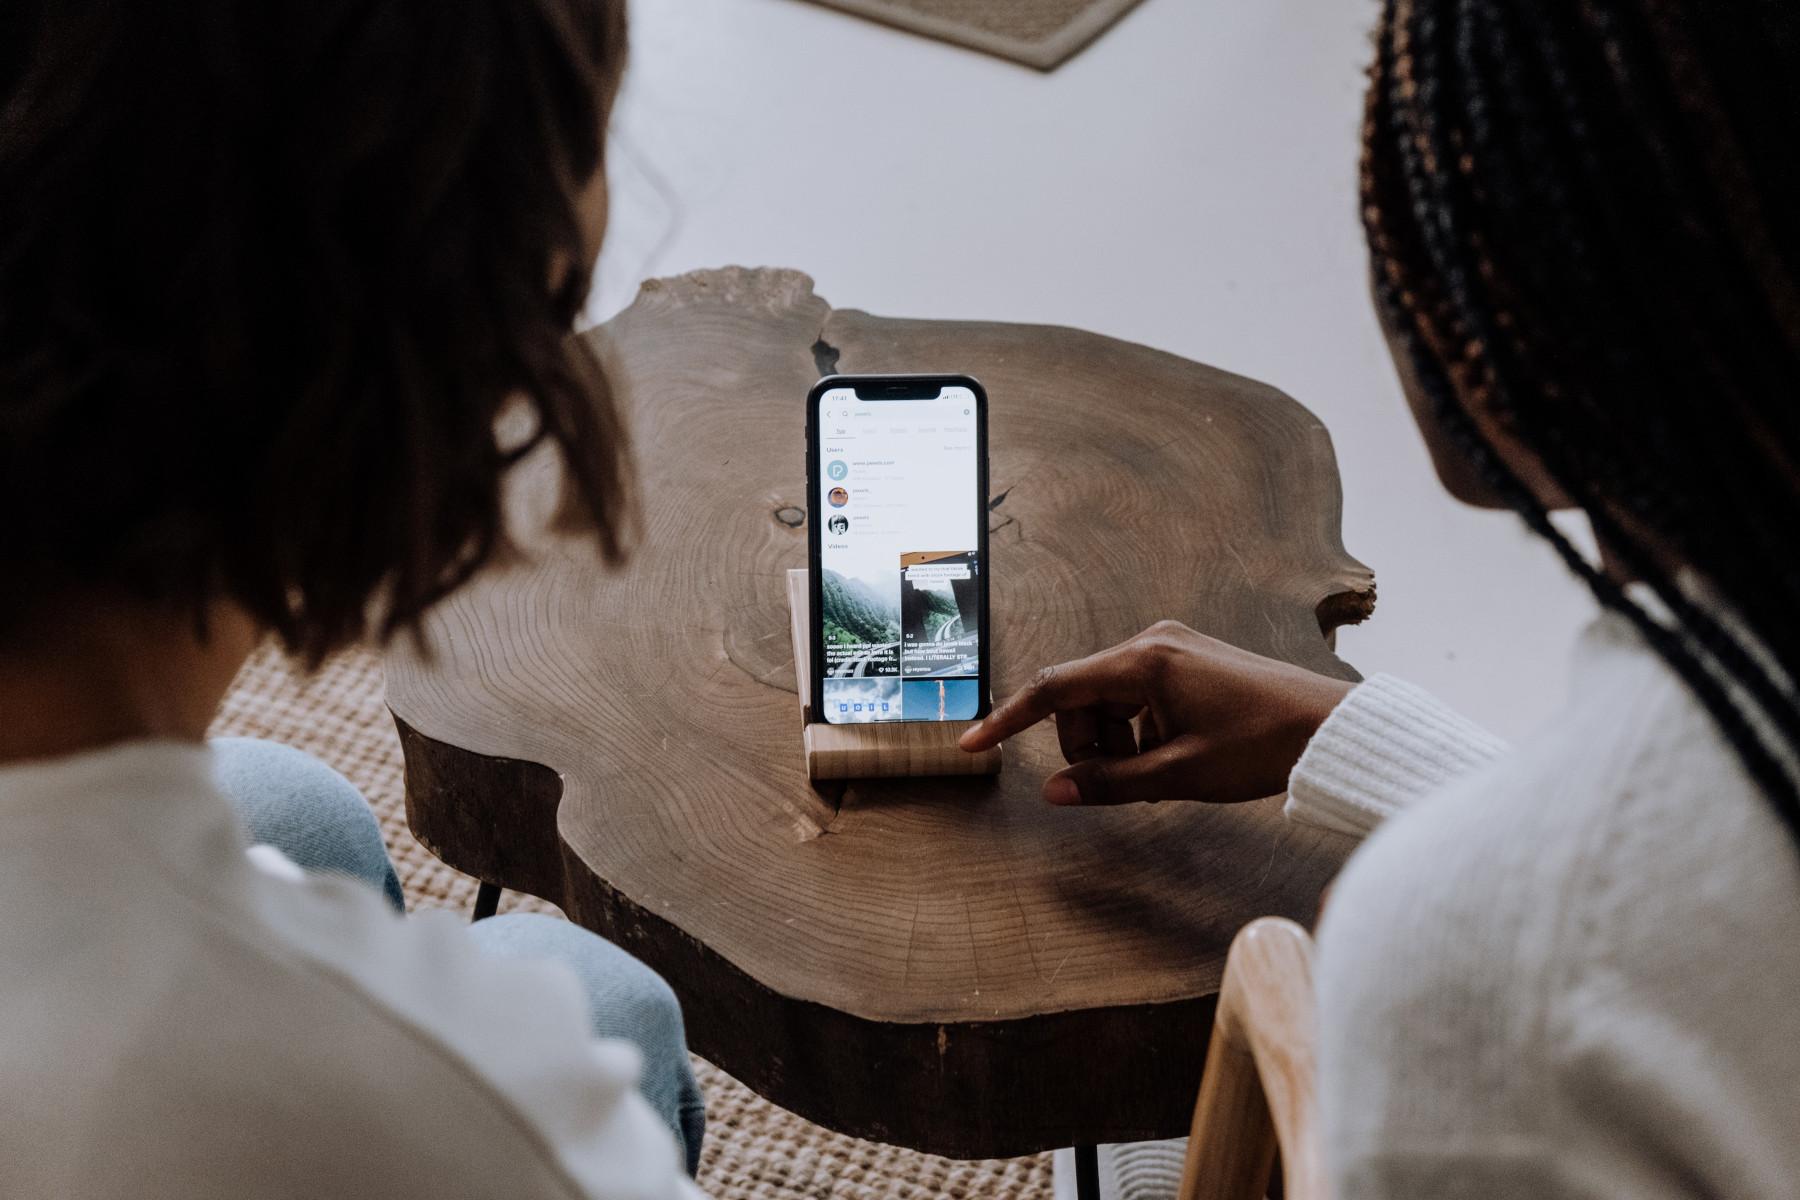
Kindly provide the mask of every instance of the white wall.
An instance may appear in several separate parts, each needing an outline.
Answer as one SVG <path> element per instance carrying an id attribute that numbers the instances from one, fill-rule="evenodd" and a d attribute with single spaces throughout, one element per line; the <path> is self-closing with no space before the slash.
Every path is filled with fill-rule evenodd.
<path id="1" fill-rule="evenodd" d="M 1367 0 L 1149 0 L 1095 44 L 1049 76 L 793 0 L 633 0 L 633 65 L 616 119 L 613 149 L 614 225 L 588 315 L 598 321 L 627 304 L 640 278 L 732 263 L 804 268 L 830 302 L 886 315 L 1058 322 L 1148 344 L 1274 383 L 1318 413 L 1334 436 L 1345 486 L 1344 544 L 1377 572 L 1380 600 L 1373 620 L 1340 636 L 1340 653 L 1365 672 L 1390 671 L 1423 684 L 1505 735 L 1519 735 L 1544 717 L 1564 693 L 1566 649 L 1592 602 L 1512 516 L 1464 510 L 1439 490 L 1402 403 L 1368 301 L 1355 183 L 1361 87 L 1375 5 Z M 855 178 L 886 168 L 900 177 L 891 185 L 831 183 L 833 168 Z"/>

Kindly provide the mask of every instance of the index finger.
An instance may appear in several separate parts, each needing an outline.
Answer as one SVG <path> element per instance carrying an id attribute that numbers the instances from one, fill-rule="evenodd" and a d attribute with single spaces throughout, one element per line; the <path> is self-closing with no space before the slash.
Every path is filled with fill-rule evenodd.
<path id="1" fill-rule="evenodd" d="M 970 753 L 988 749 L 1055 713 L 1102 703 L 1144 704 L 1144 687 L 1131 655 L 1131 643 L 1124 643 L 1081 659 L 1041 669 L 1029 684 L 996 706 L 987 717 L 963 733 L 958 745 Z"/>

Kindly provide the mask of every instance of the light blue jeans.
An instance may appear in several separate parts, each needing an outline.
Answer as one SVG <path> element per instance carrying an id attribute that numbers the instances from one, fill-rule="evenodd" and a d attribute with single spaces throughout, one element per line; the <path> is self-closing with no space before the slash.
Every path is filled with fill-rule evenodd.
<path id="1" fill-rule="evenodd" d="M 644 1057 L 643 1096 L 674 1132 L 682 1148 L 690 1176 L 697 1168 L 704 1129 L 704 1103 L 688 1057 L 680 1006 L 666 982 L 627 952 L 580 926 L 542 914 L 511 913 L 472 924 L 468 935 L 490 954 L 559 960 L 573 969 L 585 988 L 594 1035 L 630 1041 L 639 1047 Z M 395 909 L 404 912 L 403 893 L 372 810 L 357 789 L 339 773 L 305 752 L 272 742 L 243 738 L 221 738 L 212 740 L 217 784 L 234 803 L 254 842 L 273 846 L 304 870 L 352 876 L 378 889 Z"/>

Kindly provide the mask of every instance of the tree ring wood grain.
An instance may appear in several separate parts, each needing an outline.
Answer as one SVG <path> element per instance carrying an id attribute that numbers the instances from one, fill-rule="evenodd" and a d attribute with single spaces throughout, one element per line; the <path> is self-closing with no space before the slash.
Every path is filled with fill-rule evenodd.
<path id="1" fill-rule="evenodd" d="M 798 271 L 726 269 L 647 283 L 635 304 L 589 336 L 631 418 L 644 500 L 644 544 L 624 569 L 607 573 L 572 535 L 544 534 L 438 607 L 425 630 L 430 657 L 402 642 L 388 654 L 388 695 L 406 750 L 408 819 L 424 843 L 452 865 L 487 881 L 539 894 L 647 961 L 676 987 L 695 1049 L 775 1102 L 834 1129 L 953 1156 L 987 1156 L 1184 1133 L 1211 1011 L 1230 937 L 1255 915 L 1307 918 L 1349 846 L 1341 838 L 1284 823 L 1277 800 L 1237 806 L 1166 804 L 1091 810 L 1048 809 L 1037 788 L 1061 760 L 1047 727 L 1019 737 L 999 778 L 868 781 L 809 788 L 801 760 L 783 573 L 805 564 L 805 500 L 803 399 L 823 360 L 846 372 L 961 370 L 981 377 L 991 395 L 991 540 L 995 692 L 1009 693 L 1039 665 L 1088 653 L 1170 616 L 1239 645 L 1352 679 L 1320 634 L 1373 608 L 1373 575 L 1341 547 L 1339 482 L 1327 432 L 1301 405 L 1266 385 L 1137 345 L 1065 328 L 889 319 L 827 306 Z M 519 526 L 530 529 L 555 508 L 556 466 L 542 453 L 519 468 L 508 492 Z"/>

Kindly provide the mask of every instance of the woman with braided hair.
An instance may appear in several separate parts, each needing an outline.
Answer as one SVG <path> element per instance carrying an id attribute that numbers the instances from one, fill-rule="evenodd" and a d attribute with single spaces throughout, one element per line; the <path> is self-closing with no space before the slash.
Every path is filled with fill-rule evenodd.
<path id="1" fill-rule="evenodd" d="M 1319 934 L 1320 1085 L 1328 1167 L 1338 1197 L 1800 1196 L 1800 620 L 1800 12 L 1787 0 L 1385 0 L 1368 94 L 1362 191 L 1375 297 L 1405 391 L 1448 491 L 1471 504 L 1513 507 L 1590 586 L 1602 611 L 1577 648 L 1569 706 L 1536 740 L 1510 749 L 1411 686 L 1380 674 L 1353 688 L 1165 624 L 1119 647 L 1044 672 L 964 740 L 976 749 L 1054 714 L 1069 766 L 1044 786 L 1051 803 L 1249 799 L 1287 789 L 1289 816 L 1370 838 L 1337 883 Z M 1589 563 L 1550 522 L 1551 510 L 1579 510 L 1592 524 L 1601 560 Z"/>

